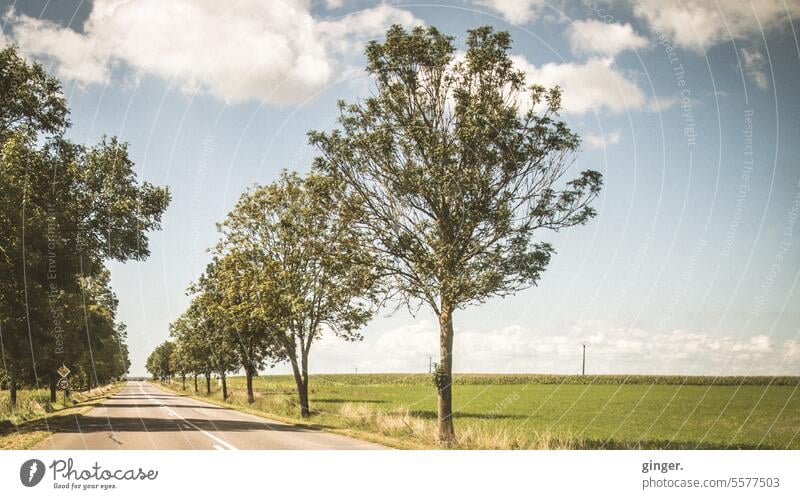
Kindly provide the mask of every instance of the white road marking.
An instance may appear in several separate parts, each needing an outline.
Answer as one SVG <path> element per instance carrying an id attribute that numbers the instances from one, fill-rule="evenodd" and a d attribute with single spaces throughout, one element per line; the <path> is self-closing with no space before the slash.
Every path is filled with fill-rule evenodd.
<path id="1" fill-rule="evenodd" d="M 145 392 L 144 391 L 143 386 L 140 385 L 140 389 L 144 395 L 152 401 L 155 402 L 174 416 L 183 420 L 187 424 L 219 444 L 229 450 L 239 450 L 229 443 L 222 439 L 198 427 L 165 405 L 161 402 Z M 217 445 L 213 445 L 216 449 Z"/>

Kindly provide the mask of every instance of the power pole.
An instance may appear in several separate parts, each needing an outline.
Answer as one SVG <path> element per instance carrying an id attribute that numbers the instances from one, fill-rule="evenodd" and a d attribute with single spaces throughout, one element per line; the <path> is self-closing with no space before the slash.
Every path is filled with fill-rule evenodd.
<path id="1" fill-rule="evenodd" d="M 433 372 L 432 367 L 433 363 L 432 362 L 432 356 L 429 356 L 429 374 L 431 374 Z"/>
<path id="2" fill-rule="evenodd" d="M 586 343 L 582 344 L 583 349 L 582 368 L 582 376 L 585 376 L 585 370 L 586 350 Z"/>

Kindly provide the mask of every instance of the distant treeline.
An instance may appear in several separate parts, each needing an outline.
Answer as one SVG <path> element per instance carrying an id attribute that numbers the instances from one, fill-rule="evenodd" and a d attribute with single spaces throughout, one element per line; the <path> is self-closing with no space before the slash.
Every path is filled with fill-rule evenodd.
<path id="1" fill-rule="evenodd" d="M 597 384 L 610 385 L 633 384 L 678 385 L 707 386 L 765 385 L 800 386 L 800 376 L 719 376 L 643 375 L 600 375 L 594 376 L 542 374 L 454 374 L 453 385 L 500 385 L 523 384 Z M 425 374 L 384 373 L 386 374 L 323 374 L 310 376 L 315 385 L 363 385 L 367 384 L 380 385 L 431 385 L 431 374 Z M 291 376 L 285 375 L 262 376 L 266 381 L 273 380 L 278 383 L 291 380 Z"/>

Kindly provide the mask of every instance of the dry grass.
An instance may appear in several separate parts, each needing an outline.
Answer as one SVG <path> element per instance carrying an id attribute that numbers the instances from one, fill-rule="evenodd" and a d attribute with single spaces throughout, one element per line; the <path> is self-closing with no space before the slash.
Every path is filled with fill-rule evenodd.
<path id="1" fill-rule="evenodd" d="M 408 408 L 389 411 L 378 410 L 366 404 L 354 403 L 347 403 L 342 405 L 338 415 L 348 422 L 348 426 L 382 434 L 389 437 L 415 441 L 425 447 L 437 447 L 437 422 L 415 416 Z M 505 428 L 495 428 L 472 424 L 461 424 L 458 428 L 458 440 L 452 448 L 461 449 L 501 450 L 510 449 L 586 449 L 590 444 L 584 439 L 567 433 L 536 433 L 532 435 L 510 431 Z"/>
<path id="2" fill-rule="evenodd" d="M 83 414 L 87 412 L 98 403 L 120 388 L 122 384 L 118 383 L 96 388 L 88 392 L 73 392 L 69 400 L 64 405 L 63 395 L 59 394 L 58 402 L 50 403 L 48 390 L 22 390 L 18 393 L 17 408 L 11 410 L 7 392 L 0 396 L 0 449 L 27 449 L 33 447 L 58 429 L 61 423 L 70 420 L 76 414 Z"/>

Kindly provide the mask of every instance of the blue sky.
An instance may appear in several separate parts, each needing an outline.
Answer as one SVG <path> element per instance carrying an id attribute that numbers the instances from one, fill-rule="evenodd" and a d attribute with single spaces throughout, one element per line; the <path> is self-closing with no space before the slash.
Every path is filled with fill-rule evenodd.
<path id="1" fill-rule="evenodd" d="M 245 187 L 271 181 L 283 167 L 306 172 L 316 152 L 306 144 L 306 131 L 334 126 L 336 99 L 353 100 L 371 89 L 363 69 L 362 47 L 392 23 L 434 25 L 461 41 L 467 29 L 487 24 L 512 32 L 515 62 L 536 82 L 564 87 L 565 120 L 585 138 L 575 168 L 595 168 L 605 173 L 606 187 L 597 202 L 598 217 L 584 227 L 543 235 L 559 252 L 537 287 L 456 314 L 455 369 L 464 372 L 576 372 L 580 367 L 580 343 L 588 342 L 588 373 L 800 374 L 800 225 L 800 123 L 799 1 L 697 2 L 565 2 L 478 0 L 419 6 L 365 2 L 103 1 L 28 2 L 2 6 L 3 43 L 12 42 L 62 78 L 72 111 L 71 138 L 93 143 L 106 133 L 127 141 L 141 179 L 170 186 L 173 196 L 162 231 L 151 235 L 152 257 L 146 261 L 112 265 L 112 283 L 120 300 L 119 316 L 128 326 L 134 374 L 140 374 L 149 351 L 167 337 L 167 326 L 188 304 L 183 290 L 203 269 L 219 223 Z M 353 344 L 326 337 L 315 349 L 310 363 L 313 372 L 423 371 L 436 351 L 436 320 L 423 309 L 415 317 L 403 311 L 378 317 L 364 329 L 365 342 Z"/>

